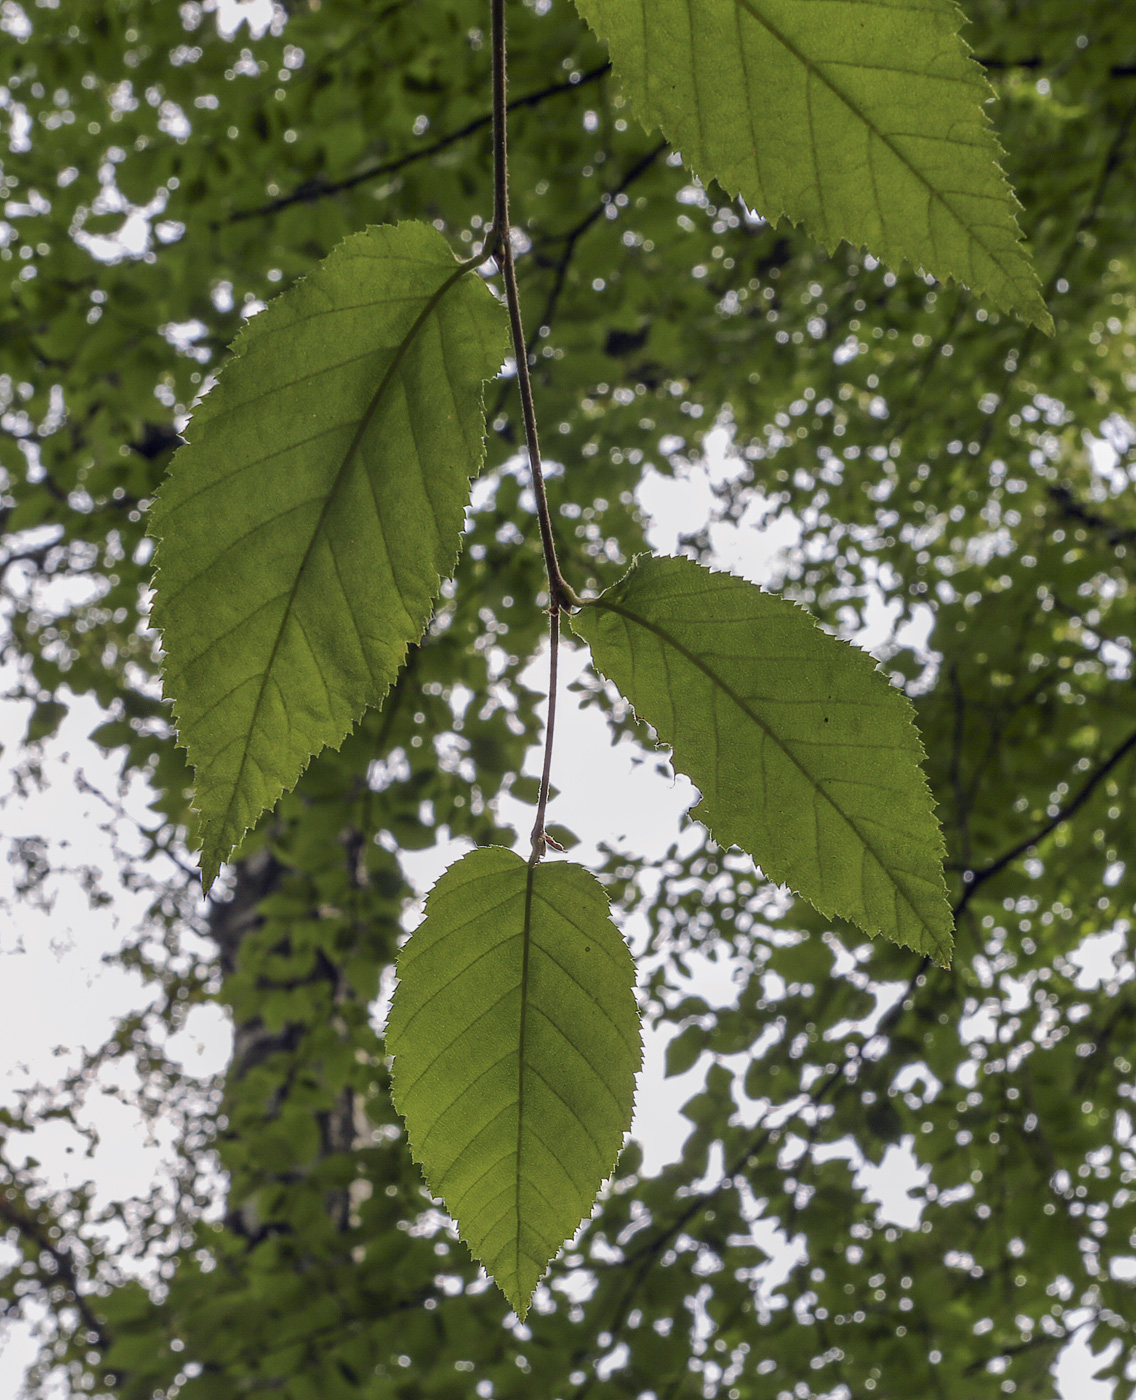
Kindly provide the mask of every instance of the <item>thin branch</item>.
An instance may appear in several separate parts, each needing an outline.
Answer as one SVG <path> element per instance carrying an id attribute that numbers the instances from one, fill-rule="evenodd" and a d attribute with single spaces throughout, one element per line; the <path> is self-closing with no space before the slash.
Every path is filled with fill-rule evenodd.
<path id="1" fill-rule="evenodd" d="M 103 1325 L 81 1292 L 74 1259 L 71 1251 L 52 1242 L 46 1227 L 37 1219 L 18 1210 L 4 1192 L 0 1192 L 0 1216 L 21 1235 L 32 1242 L 40 1252 L 50 1258 L 55 1268 L 55 1275 L 71 1296 L 75 1307 L 87 1331 L 100 1351 L 107 1351 L 111 1343 Z"/>
<path id="2" fill-rule="evenodd" d="M 229 216 L 229 223 L 269 216 L 298 203 L 310 203 L 322 198 L 351 190 L 367 182 L 400 171 L 417 162 L 431 157 L 492 124 L 493 112 L 474 119 L 463 126 L 414 151 L 373 166 L 337 181 L 330 181 L 321 176 L 305 181 L 293 191 L 256 208 L 237 211 Z M 554 84 L 508 103 L 507 111 L 514 111 L 536 106 L 553 96 L 582 87 L 603 77 L 610 71 L 610 63 L 605 63 L 583 74 L 576 80 Z"/>
<path id="3" fill-rule="evenodd" d="M 168 823 L 163 821 L 153 828 L 148 827 L 139 819 L 128 811 L 124 804 L 110 797 L 88 779 L 81 769 L 76 771 L 74 780 L 76 789 L 97 799 L 110 811 L 116 820 L 129 824 L 150 846 L 146 859 L 152 859 L 154 854 L 162 853 L 186 879 L 187 884 L 195 885 L 200 883 L 200 871 L 183 861 L 170 844 L 162 841 L 161 834 Z"/>
<path id="4" fill-rule="evenodd" d="M 551 605 L 557 608 L 574 608 L 581 606 L 581 601 L 564 578 L 557 558 L 551 520 L 543 474 L 526 344 L 520 310 L 514 262 L 509 234 L 506 226 L 498 253 L 504 277 L 520 397 L 533 487 L 549 585 Z M 503 0 L 492 0 L 495 5 Z"/>
<path id="5" fill-rule="evenodd" d="M 517 285 L 509 216 L 507 141 L 507 57 L 504 0 L 491 0 L 492 19 L 494 208 L 492 229 L 486 251 L 497 256 L 503 275 L 532 482 L 536 502 L 552 608 L 579 607 L 581 601 L 564 580 L 557 558 L 543 475 L 534 402 Z"/>
<path id="6" fill-rule="evenodd" d="M 550 627 L 550 678 L 543 767 L 533 831 L 531 862 L 540 860 L 548 844 L 544 826 L 550 783 L 551 759 L 554 740 L 560 610 L 580 606 L 581 601 L 565 580 L 558 562 L 542 468 L 536 418 L 515 269 L 510 228 L 507 144 L 507 56 L 505 0 L 491 0 L 492 108 L 493 136 L 493 222 L 486 251 L 497 257 L 503 276 L 530 469 L 548 580 Z"/>
<path id="7" fill-rule="evenodd" d="M 1046 1332 L 1037 1334 L 1012 1346 L 1001 1347 L 990 1356 L 979 1358 L 966 1365 L 963 1375 L 969 1375 L 988 1372 L 992 1361 L 1012 1357 L 1040 1349 L 1051 1348 L 1055 1351 L 1067 1345 L 1087 1326 L 1094 1325 L 1097 1319 L 1093 1317 L 1073 1329 L 1063 1328 L 1057 1335 Z"/>
<path id="8" fill-rule="evenodd" d="M 531 354 L 541 330 L 550 325 L 566 280 L 567 271 L 579 240 L 604 214 L 619 193 L 623 193 L 648 170 L 669 147 L 668 142 L 661 142 L 629 167 L 618 184 L 605 192 L 598 203 L 571 229 L 555 241 L 563 240 L 565 246 L 556 263 L 554 282 L 534 334 L 534 344 L 529 347 Z"/>
<path id="9" fill-rule="evenodd" d="M 47 543 L 20 551 L 14 551 L 0 555 L 0 584 L 1 586 L 10 567 L 22 563 L 29 563 L 35 566 L 36 570 L 41 572 L 45 570 L 47 558 L 51 553 L 61 547 L 65 538 L 62 528 L 60 534 Z"/>
<path id="10" fill-rule="evenodd" d="M 546 740 L 535 820 L 531 835 L 532 847 L 531 858 L 534 862 L 540 859 L 548 844 L 553 844 L 545 831 L 545 820 L 550 788 L 550 780 L 558 680 L 558 661 L 560 618 L 560 610 L 554 601 L 549 610 L 549 647 L 550 651 L 548 701 L 546 725 Z"/>
<path id="11" fill-rule="evenodd" d="M 966 873 L 970 877 L 967 886 L 954 909 L 956 922 L 979 888 L 1047 836 L 1077 812 L 1104 779 L 1129 753 L 1136 749 L 1136 732 L 1132 732 L 1087 780 L 1078 793 L 1038 830 L 1018 843 L 989 865 Z"/>
<path id="12" fill-rule="evenodd" d="M 554 264 L 554 281 L 533 332 L 526 342 L 526 352 L 530 365 L 543 333 L 550 326 L 566 281 L 568 271 L 578 243 L 584 234 L 598 222 L 617 195 L 624 192 L 650 168 L 662 153 L 668 149 L 668 143 L 662 142 L 631 165 L 617 185 L 605 191 L 595 206 L 571 229 L 564 233 L 541 240 L 542 244 L 564 242 L 564 248 Z M 494 418 L 502 411 L 508 392 L 508 386 L 503 384 L 490 418 Z"/>
<path id="13" fill-rule="evenodd" d="M 1136 526 L 1120 525 L 1094 510 L 1076 498 L 1070 488 L 1065 483 L 1048 486 L 1048 494 L 1062 516 L 1104 534 L 1106 543 L 1112 547 L 1136 543 Z"/>
<path id="14" fill-rule="evenodd" d="M 995 72 L 1025 70 L 1035 70 L 1045 66 L 1045 60 L 1039 55 L 1033 55 L 1019 59 L 1012 60 L 993 58 L 979 57 L 975 60 L 989 72 Z M 1113 64 L 1108 70 L 1108 77 L 1136 77 L 1136 64 Z"/>

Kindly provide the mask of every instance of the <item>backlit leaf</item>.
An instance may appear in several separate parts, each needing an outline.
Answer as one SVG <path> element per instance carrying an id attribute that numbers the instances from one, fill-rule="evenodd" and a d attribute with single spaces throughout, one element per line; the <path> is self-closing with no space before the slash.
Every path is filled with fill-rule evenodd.
<path id="1" fill-rule="evenodd" d="M 632 958 L 610 918 L 604 888 L 582 867 L 559 861 L 532 866 L 503 847 L 471 851 L 447 870 L 428 897 L 424 920 L 401 952 L 385 1043 L 394 1056 L 393 1091 L 396 1106 L 405 1119 L 411 1148 L 433 1194 L 443 1199 L 467 1243 L 523 1319 L 547 1263 L 590 1211 L 597 1191 L 613 1168 L 631 1119 L 635 1078 L 641 1055 Z"/>
<path id="2" fill-rule="evenodd" d="M 804 609 L 728 574 L 712 572 L 687 559 L 643 556 L 619 583 L 572 618 L 573 628 L 590 644 L 596 665 L 673 749 L 674 762 L 702 791 L 698 814 L 723 846 L 736 844 L 753 856 L 769 878 L 791 886 L 825 915 L 834 914 L 946 963 L 950 959 L 952 921 L 941 869 L 943 843 L 920 762 L 924 754 L 906 696 L 889 684 L 866 653 L 823 632 Z"/>
<path id="3" fill-rule="evenodd" d="M 173 700 L 180 740 L 195 768 L 205 888 L 242 835 L 296 780 L 314 752 L 339 744 L 367 705 L 379 704 L 429 618 L 441 581 L 455 565 L 471 478 L 483 456 L 482 384 L 496 374 L 507 350 L 506 314 L 475 272 L 462 272 L 441 235 L 423 224 L 370 228 L 343 241 L 315 271 L 268 306 L 243 329 L 220 379 L 197 408 L 154 509 L 152 530 L 160 538 L 153 619 L 163 634 L 166 694 Z"/>
<path id="4" fill-rule="evenodd" d="M 958 33 L 961 15 L 949 0 L 710 0 L 576 0 L 581 14 L 610 48 L 614 67 L 643 123 L 662 132 L 704 182 L 713 179 L 767 219 L 800 222 L 831 251 L 842 238 L 896 267 L 905 259 L 942 280 L 952 278 L 1051 332 L 1052 325 L 1017 226 L 1015 200 L 998 164 L 1000 149 L 982 107 L 991 90 Z"/>

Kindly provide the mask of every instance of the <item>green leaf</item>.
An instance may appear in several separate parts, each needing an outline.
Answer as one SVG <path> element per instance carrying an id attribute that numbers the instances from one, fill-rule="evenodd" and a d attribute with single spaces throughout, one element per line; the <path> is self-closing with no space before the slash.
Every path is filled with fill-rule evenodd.
<path id="1" fill-rule="evenodd" d="M 698 1060 L 703 1050 L 707 1048 L 707 1033 L 702 1026 L 695 1024 L 688 1026 L 668 1042 L 666 1046 L 664 1076 L 668 1078 L 686 1073 Z"/>
<path id="2" fill-rule="evenodd" d="M 1016 223 L 1017 204 L 998 163 L 1001 151 L 982 106 L 991 90 L 958 33 L 961 16 L 952 0 L 808 0 L 655 0 L 648 9 L 637 0 L 576 0 L 582 16 L 609 47 L 616 72 L 645 126 L 659 128 L 703 181 L 713 179 L 768 219 L 800 222 L 831 251 L 844 238 L 896 267 L 906 259 L 942 280 L 953 278 L 1051 333 L 1053 328 Z"/>
<path id="3" fill-rule="evenodd" d="M 343 241 L 311 275 L 270 304 L 238 335 L 232 360 L 197 410 L 155 506 L 152 530 L 159 538 L 154 621 L 163 634 L 166 696 L 173 698 L 179 736 L 196 771 L 205 888 L 246 829 L 295 782 L 314 752 L 340 742 L 366 706 L 380 703 L 429 617 L 442 578 L 451 575 L 457 558 L 470 479 L 480 468 L 484 448 L 482 385 L 497 373 L 507 350 L 506 314 L 476 273 L 462 271 L 439 232 L 423 224 L 370 228 Z"/>
<path id="4" fill-rule="evenodd" d="M 546 1265 L 589 1212 L 599 1188 L 612 1170 L 631 1122 L 635 1077 L 642 1059 L 632 960 L 628 948 L 610 920 L 606 895 L 594 875 L 564 861 L 530 865 L 513 852 L 494 847 L 474 850 L 447 869 L 427 899 L 425 918 L 401 953 L 385 1041 L 393 1057 L 393 1100 L 406 1121 L 410 1145 L 432 1192 L 443 1200 L 475 1257 L 483 1263 L 522 1320 Z"/>
<path id="5" fill-rule="evenodd" d="M 952 920 L 942 874 L 943 842 L 921 766 L 923 752 L 908 700 L 879 673 L 868 654 L 823 632 L 805 610 L 729 574 L 712 572 L 687 559 L 641 557 L 619 583 L 572 618 L 573 629 L 590 644 L 596 664 L 673 749 L 675 765 L 698 785 L 703 797 L 697 813 L 724 847 L 735 843 L 754 857 L 769 878 L 791 886 L 826 916 L 835 914 L 947 964 L 952 946 Z"/>
<path id="6" fill-rule="evenodd" d="M 28 720 L 25 738 L 26 743 L 40 742 L 55 735 L 68 712 L 67 706 L 58 700 L 50 699 L 41 699 L 36 702 Z"/>

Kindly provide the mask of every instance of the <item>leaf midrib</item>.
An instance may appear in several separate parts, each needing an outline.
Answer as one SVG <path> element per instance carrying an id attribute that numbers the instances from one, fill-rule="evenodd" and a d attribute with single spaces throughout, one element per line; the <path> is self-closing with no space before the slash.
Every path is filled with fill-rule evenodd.
<path id="1" fill-rule="evenodd" d="M 471 263 L 465 262 L 458 265 L 428 299 L 408 331 L 395 348 L 390 362 L 366 407 L 326 496 L 295 574 L 265 668 L 262 673 L 250 720 L 245 730 L 241 759 L 220 826 L 222 832 L 228 829 L 232 819 L 234 806 L 244 778 L 253 734 L 271 675 L 305 569 L 323 529 L 329 512 L 346 475 L 353 464 L 363 438 L 405 356 L 427 320 L 447 293 L 471 269 Z"/>
<path id="2" fill-rule="evenodd" d="M 520 984 L 520 1018 L 518 1032 L 517 1130 L 513 1189 L 515 1194 L 513 1202 L 516 1227 L 513 1254 L 513 1270 L 515 1283 L 520 1287 L 521 1269 L 521 1193 L 522 1183 L 521 1160 L 524 1131 L 524 1091 L 526 1075 L 528 992 L 534 884 L 537 867 L 535 861 L 530 861 L 526 868 L 525 897 L 522 936 L 522 964 Z"/>

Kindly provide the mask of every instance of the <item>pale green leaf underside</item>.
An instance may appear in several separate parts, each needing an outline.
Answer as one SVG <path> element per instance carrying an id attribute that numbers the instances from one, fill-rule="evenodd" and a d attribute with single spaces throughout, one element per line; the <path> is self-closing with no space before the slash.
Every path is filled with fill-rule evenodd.
<path id="1" fill-rule="evenodd" d="M 610 919 L 605 890 L 589 872 L 568 862 L 542 863 L 534 868 L 505 848 L 481 848 L 449 867 L 428 897 L 424 920 L 401 952 L 385 1043 L 394 1057 L 393 1095 L 431 1192 L 443 1199 L 463 1238 L 522 1318 L 547 1264 L 587 1214 L 615 1163 L 631 1119 L 641 1044 L 631 954 Z"/>
<path id="2" fill-rule="evenodd" d="M 905 259 L 941 279 L 952 278 L 1050 332 L 1053 328 L 1016 223 L 1016 203 L 998 164 L 1000 150 L 982 106 L 990 90 L 958 33 L 961 15 L 952 0 L 652 0 L 575 0 L 584 18 L 609 47 L 614 67 L 639 117 L 680 149 L 686 164 L 706 182 L 712 178 L 772 222 L 786 215 L 832 249 L 842 238 L 896 267 Z"/>
<path id="3" fill-rule="evenodd" d="M 942 873 L 943 842 L 921 766 L 923 752 L 908 699 L 888 683 L 867 654 L 823 632 L 804 609 L 728 574 L 712 572 L 688 559 L 642 557 L 613 589 L 572 617 L 572 627 L 590 644 L 595 663 L 673 750 L 674 765 L 699 787 L 703 799 L 696 811 L 722 846 L 735 844 L 749 853 L 770 878 L 791 887 L 827 916 L 836 915 L 947 964 L 950 958 L 952 921 Z"/>
<path id="4" fill-rule="evenodd" d="M 240 333 L 231 359 L 195 413 L 154 509 L 151 530 L 159 538 L 154 615 L 165 653 L 165 692 L 173 701 L 179 736 L 195 769 L 205 888 L 246 830 L 294 783 L 313 754 L 340 743 L 366 706 L 380 703 L 429 618 L 442 578 L 453 573 L 471 480 L 480 467 L 484 448 L 483 383 L 496 375 L 508 349 L 507 317 L 476 273 L 462 273 L 441 234 L 424 224 L 370 228 L 343 241 L 313 273 L 273 302 Z"/>

